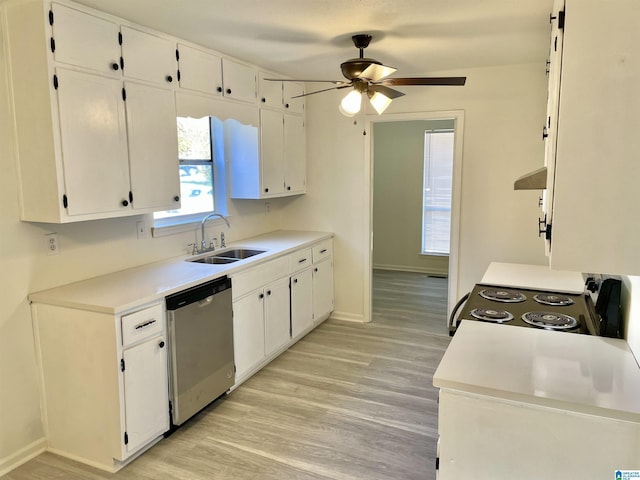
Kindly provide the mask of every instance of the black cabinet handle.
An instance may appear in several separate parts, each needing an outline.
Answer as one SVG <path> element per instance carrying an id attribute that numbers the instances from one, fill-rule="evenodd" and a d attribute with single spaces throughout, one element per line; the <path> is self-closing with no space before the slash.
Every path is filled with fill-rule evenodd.
<path id="1" fill-rule="evenodd" d="M 314 272 L 318 272 L 318 268 L 316 268 L 318 267 L 314 268 Z"/>
<path id="2" fill-rule="evenodd" d="M 169 83 L 171 83 L 173 81 L 173 77 L 171 75 L 167 75 L 166 77 L 166 81 Z"/>
<path id="3" fill-rule="evenodd" d="M 296 284 L 298 283 L 298 279 L 297 278 L 293 280 L 293 283 Z"/>
<path id="4" fill-rule="evenodd" d="M 113 64 L 112 62 L 112 69 L 115 71 L 119 70 L 119 66 L 118 63 L 114 62 Z"/>
<path id="5" fill-rule="evenodd" d="M 287 186 L 287 190 L 290 191 L 291 190 L 291 186 Z"/>
<path id="6" fill-rule="evenodd" d="M 270 189 L 266 188 L 263 190 L 267 193 L 270 191 L 268 190 Z"/>
<path id="7" fill-rule="evenodd" d="M 176 203 L 177 202 L 180 200 L 180 197 L 176 195 L 176 197 L 175 195 L 173 199 Z"/>
<path id="8" fill-rule="evenodd" d="M 287 109 L 291 107 L 289 105 L 287 102 L 285 105 L 285 109 L 286 107 Z"/>
<path id="9" fill-rule="evenodd" d="M 127 207 L 129 204 L 128 200 L 122 200 L 121 204 L 123 205 L 121 206 Z"/>
<path id="10" fill-rule="evenodd" d="M 268 296 L 270 296 L 272 292 L 270 291 L 272 290 L 268 290 L 267 293 Z"/>
<path id="11" fill-rule="evenodd" d="M 262 97 L 261 100 L 262 103 L 266 103 L 266 98 L 264 97 Z"/>
<path id="12" fill-rule="evenodd" d="M 264 298 L 264 294 L 262 293 L 259 294 L 259 299 L 263 299 Z"/>
<path id="13" fill-rule="evenodd" d="M 221 93 L 223 90 L 221 86 L 218 86 L 216 89 L 217 92 Z"/>
<path id="14" fill-rule="evenodd" d="M 231 94 L 232 92 L 232 91 L 229 87 L 226 91 L 227 94 Z"/>
<path id="15" fill-rule="evenodd" d="M 164 348 L 165 344 L 165 342 L 164 341 L 160 341 L 159 343 L 159 347 L 162 348 Z"/>

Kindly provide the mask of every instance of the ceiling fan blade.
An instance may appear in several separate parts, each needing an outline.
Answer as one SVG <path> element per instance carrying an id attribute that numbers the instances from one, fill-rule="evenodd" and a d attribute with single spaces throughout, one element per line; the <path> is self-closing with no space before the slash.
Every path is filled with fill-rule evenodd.
<path id="1" fill-rule="evenodd" d="M 292 99 L 294 98 L 298 98 L 307 96 L 315 94 L 332 90 L 341 89 L 347 88 L 352 86 L 351 82 L 350 84 L 340 85 L 338 86 L 325 89 L 307 93 L 304 94 L 291 97 Z"/>
<path id="2" fill-rule="evenodd" d="M 268 81 L 292 82 L 301 82 L 324 83 L 330 83 L 338 85 L 349 83 L 343 81 L 321 80 L 298 79 L 287 79 L 267 78 L 262 79 Z"/>
<path id="3" fill-rule="evenodd" d="M 420 86 L 420 85 L 427 86 L 461 86 L 465 85 L 466 77 L 417 77 L 415 78 L 388 78 L 381 81 L 380 84 L 388 86 L 409 86 L 413 85 Z"/>
<path id="4" fill-rule="evenodd" d="M 396 68 L 374 63 L 372 63 L 357 77 L 363 79 L 367 79 L 371 81 L 376 82 L 384 78 L 398 70 Z"/>
<path id="5" fill-rule="evenodd" d="M 405 95 L 405 93 L 399 91 L 379 84 L 373 84 L 368 87 L 368 90 L 372 92 L 377 92 L 385 96 L 390 99 L 394 99 Z"/>

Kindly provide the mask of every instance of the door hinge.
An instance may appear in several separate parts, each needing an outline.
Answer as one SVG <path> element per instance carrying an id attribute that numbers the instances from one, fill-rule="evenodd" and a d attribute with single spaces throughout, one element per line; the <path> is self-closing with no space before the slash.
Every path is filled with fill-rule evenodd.
<path id="1" fill-rule="evenodd" d="M 125 363 L 124 359 L 121 359 L 120 364 L 120 368 L 123 373 L 125 370 Z"/>
<path id="2" fill-rule="evenodd" d="M 177 81 L 180 82 L 181 78 L 181 74 L 179 68 L 177 71 Z"/>
<path id="3" fill-rule="evenodd" d="M 68 207 L 68 199 L 66 195 L 67 194 L 63 194 L 62 203 L 63 203 L 63 207 L 66 208 Z"/>
<path id="4" fill-rule="evenodd" d="M 122 45 L 123 41 L 123 37 L 121 32 L 118 32 L 118 41 L 119 45 Z"/>
<path id="5" fill-rule="evenodd" d="M 50 48 L 52 53 L 56 52 L 55 51 L 55 40 L 52 36 L 50 39 Z"/>
<path id="6" fill-rule="evenodd" d="M 179 51 L 177 48 L 175 52 L 176 56 L 176 61 L 179 61 Z"/>
<path id="7" fill-rule="evenodd" d="M 133 195 L 131 190 L 129 193 L 129 199 L 130 203 L 133 203 Z"/>
<path id="8" fill-rule="evenodd" d="M 552 233 L 552 224 L 548 224 L 546 225 L 545 234 L 545 239 L 549 241 L 551 241 Z"/>
<path id="9" fill-rule="evenodd" d="M 124 87 L 122 89 L 122 97 L 123 101 L 126 101 L 126 91 Z"/>
<path id="10" fill-rule="evenodd" d="M 54 74 L 53 77 L 53 85 L 54 89 L 58 89 L 59 84 L 58 80 L 57 75 Z"/>
<path id="11" fill-rule="evenodd" d="M 120 58 L 120 67 L 122 71 L 124 68 L 124 60 L 122 56 Z"/>
<path id="12" fill-rule="evenodd" d="M 565 23 L 565 11 L 559 11 L 558 14 L 558 28 L 560 29 L 564 29 Z"/>
<path id="13" fill-rule="evenodd" d="M 50 9 L 48 13 L 49 24 L 52 25 L 53 25 L 54 21 L 54 14 L 52 10 Z"/>
<path id="14" fill-rule="evenodd" d="M 128 445 L 129 440 L 128 435 L 128 433 L 126 432 L 124 432 L 124 444 L 127 445 Z"/>

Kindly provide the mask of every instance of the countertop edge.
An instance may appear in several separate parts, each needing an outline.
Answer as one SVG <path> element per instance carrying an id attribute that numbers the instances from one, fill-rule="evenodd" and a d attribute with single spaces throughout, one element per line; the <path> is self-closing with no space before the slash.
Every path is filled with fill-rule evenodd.
<path id="1" fill-rule="evenodd" d="M 289 254 L 335 236 L 332 232 L 276 230 L 268 233 L 232 242 L 226 248 L 243 247 L 265 249 L 269 252 L 225 265 L 215 265 L 190 263 L 186 260 L 193 255 L 183 255 L 90 278 L 31 293 L 26 298 L 32 303 L 64 307 L 109 314 L 118 315 L 156 303 L 168 295 L 226 275 L 231 276 L 247 269 Z M 181 266 L 192 270 L 188 281 L 179 281 L 166 287 L 136 298 L 115 302 L 83 302 L 74 297 L 72 290 L 86 288 L 91 290 L 91 284 L 117 282 L 117 277 L 143 275 L 147 272 L 159 271 L 173 267 Z M 277 243 L 286 244 L 281 247 L 272 247 Z M 295 240 L 296 235 L 301 238 Z M 185 267 L 184 262 L 190 265 Z"/>

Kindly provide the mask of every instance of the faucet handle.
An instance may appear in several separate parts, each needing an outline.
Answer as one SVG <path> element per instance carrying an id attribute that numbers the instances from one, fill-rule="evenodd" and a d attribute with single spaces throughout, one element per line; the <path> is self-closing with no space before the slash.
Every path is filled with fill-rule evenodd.
<path id="1" fill-rule="evenodd" d="M 209 249 L 214 250 L 217 248 L 217 238 L 215 237 L 210 240 Z"/>
<path id="2" fill-rule="evenodd" d="M 221 248 L 225 248 L 226 246 L 225 240 L 225 236 L 224 232 L 222 232 L 220 233 L 221 243 Z"/>
<path id="3" fill-rule="evenodd" d="M 190 243 L 186 246 L 191 247 L 192 247 L 192 251 L 191 253 L 192 255 L 196 255 L 198 252 L 196 243 Z"/>

